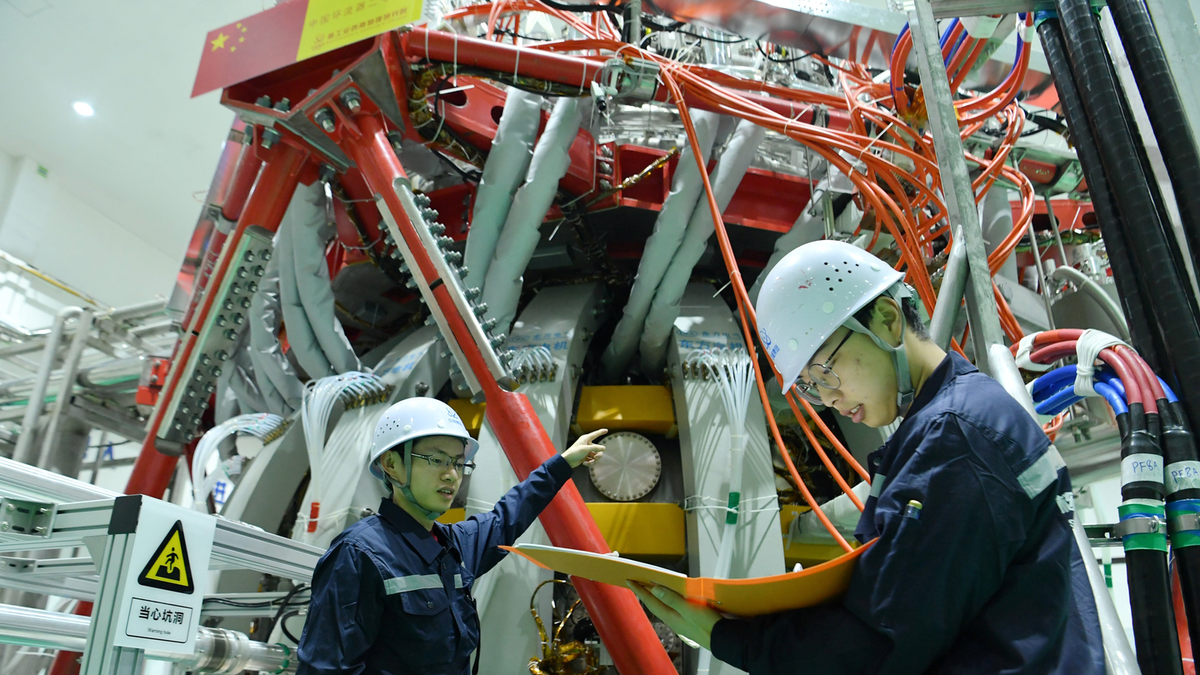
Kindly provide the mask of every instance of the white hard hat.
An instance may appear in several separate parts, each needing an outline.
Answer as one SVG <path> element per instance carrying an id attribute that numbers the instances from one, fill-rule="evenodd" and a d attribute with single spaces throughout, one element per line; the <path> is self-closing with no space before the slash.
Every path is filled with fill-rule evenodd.
<path id="1" fill-rule="evenodd" d="M 898 291 L 892 294 L 897 301 L 909 295 L 901 282 L 904 275 L 868 252 L 845 242 L 822 240 L 800 246 L 783 257 L 767 274 L 756 304 L 757 322 L 762 343 L 780 373 L 784 392 L 790 389 L 819 348 L 842 325 L 874 338 L 875 342 L 896 357 L 895 349 L 883 342 L 853 318 L 854 314 L 876 298 L 896 286 Z M 906 362 L 903 375 L 908 376 Z M 903 376 L 899 386 L 904 389 Z"/>
<path id="2" fill-rule="evenodd" d="M 465 461 L 471 460 L 479 448 L 478 442 L 470 436 L 458 414 L 447 404 L 437 399 L 421 397 L 414 397 L 397 402 L 387 409 L 376 424 L 369 469 L 375 477 L 383 480 L 384 476 L 377 461 L 385 453 L 406 442 L 429 436 L 448 436 L 463 439 L 465 446 Z"/>

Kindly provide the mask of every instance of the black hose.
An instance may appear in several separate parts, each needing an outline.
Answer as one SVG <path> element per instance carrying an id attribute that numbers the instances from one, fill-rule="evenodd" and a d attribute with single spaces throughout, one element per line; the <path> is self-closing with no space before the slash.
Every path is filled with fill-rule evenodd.
<path id="1" fill-rule="evenodd" d="M 1167 562 L 1168 542 L 1164 528 L 1156 525 L 1165 518 L 1162 451 L 1148 431 L 1143 403 L 1130 402 L 1128 417 L 1128 432 L 1122 439 L 1122 503 L 1119 507 L 1118 533 L 1124 547 L 1135 643 L 1139 667 L 1143 675 L 1182 675 L 1182 661 L 1172 602 L 1170 579 Z"/>
<path id="2" fill-rule="evenodd" d="M 1200 192 L 1195 189 L 1200 182 L 1200 155 L 1175 82 L 1150 14 L 1143 0 L 1110 0 L 1109 6 L 1137 84 L 1171 181 L 1192 260 L 1200 263 L 1200 207 Z"/>
<path id="3" fill-rule="evenodd" d="M 1183 424 L 1182 408 L 1161 399 L 1158 404 L 1163 424 L 1161 443 L 1164 455 L 1167 498 L 1166 511 L 1173 554 L 1180 578 L 1181 592 L 1191 644 L 1200 645 L 1200 528 L 1197 523 L 1181 518 L 1200 512 L 1200 458 L 1191 431 Z"/>
<path id="4" fill-rule="evenodd" d="M 1119 213 L 1100 159 L 1100 155 L 1072 75 L 1058 19 L 1049 19 L 1040 23 L 1038 30 L 1042 45 L 1085 179 L 1104 242 L 1133 345 L 1156 372 L 1167 372 L 1162 355 L 1164 348 L 1145 311 L 1144 301 L 1150 290 L 1144 287 L 1137 274 L 1119 220 Z"/>
<path id="5" fill-rule="evenodd" d="M 1117 83 L 1088 0 L 1056 0 L 1069 61 L 1094 136 L 1105 140 L 1098 145 L 1102 162 L 1119 211 L 1121 223 L 1130 247 L 1136 272 L 1150 291 L 1145 298 L 1148 317 L 1152 317 L 1165 348 L 1165 356 L 1177 381 L 1191 427 L 1196 428 L 1200 418 L 1200 331 L 1186 274 L 1174 264 L 1177 253 L 1167 239 L 1168 232 L 1158 213 L 1156 202 L 1142 167 L 1129 122 L 1125 116 Z"/>

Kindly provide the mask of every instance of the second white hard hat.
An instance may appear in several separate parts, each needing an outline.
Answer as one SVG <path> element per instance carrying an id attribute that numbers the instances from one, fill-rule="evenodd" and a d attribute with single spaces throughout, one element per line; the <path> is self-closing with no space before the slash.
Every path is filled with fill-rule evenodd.
<path id="1" fill-rule="evenodd" d="M 803 245 L 790 252 L 768 271 L 756 304 L 757 322 L 762 343 L 780 373 L 784 393 L 790 389 L 819 348 L 838 328 L 851 320 L 854 314 L 876 298 L 901 282 L 904 275 L 870 253 L 848 243 L 824 240 Z"/>

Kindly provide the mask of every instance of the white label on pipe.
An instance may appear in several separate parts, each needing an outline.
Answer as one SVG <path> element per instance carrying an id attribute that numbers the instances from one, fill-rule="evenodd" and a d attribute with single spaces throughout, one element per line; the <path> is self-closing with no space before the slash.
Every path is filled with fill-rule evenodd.
<path id="1" fill-rule="evenodd" d="M 1170 464 L 1166 468 L 1166 486 L 1168 494 L 1183 490 L 1200 488 L 1200 461 L 1187 460 Z"/>
<path id="2" fill-rule="evenodd" d="M 1161 456 L 1147 453 L 1140 453 L 1130 455 L 1122 459 L 1122 485 L 1137 482 L 1147 482 L 1164 483 L 1163 461 Z"/>

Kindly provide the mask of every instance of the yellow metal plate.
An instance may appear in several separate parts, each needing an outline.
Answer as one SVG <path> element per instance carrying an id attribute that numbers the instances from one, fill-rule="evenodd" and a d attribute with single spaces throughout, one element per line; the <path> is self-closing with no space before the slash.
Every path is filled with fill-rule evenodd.
<path id="1" fill-rule="evenodd" d="M 627 430 L 661 434 L 668 434 L 675 428 L 675 417 L 670 389 L 656 385 L 621 385 L 609 386 L 583 387 L 576 419 L 577 424 L 585 433 L 604 428 L 614 431 Z"/>

